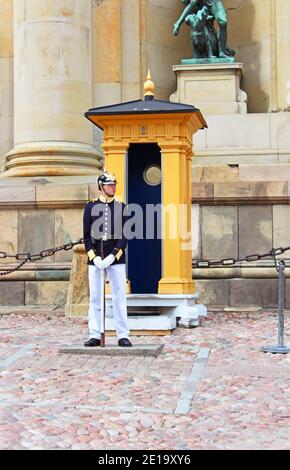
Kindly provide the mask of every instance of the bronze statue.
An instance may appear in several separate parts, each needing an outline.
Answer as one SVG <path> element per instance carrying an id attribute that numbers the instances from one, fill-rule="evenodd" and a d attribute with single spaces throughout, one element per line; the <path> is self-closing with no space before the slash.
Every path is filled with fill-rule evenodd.
<path id="1" fill-rule="evenodd" d="M 193 53 L 193 58 L 196 59 L 203 58 L 216 59 L 219 53 L 218 48 L 218 41 L 216 33 L 212 23 L 213 17 L 209 15 L 208 9 L 204 6 L 202 9 L 198 10 L 196 14 L 188 15 L 185 19 L 186 24 L 190 25 L 192 30 L 191 33 L 191 38 Z"/>
<path id="2" fill-rule="evenodd" d="M 200 57 L 214 58 L 216 55 L 220 58 L 228 58 L 234 56 L 233 52 L 227 48 L 227 14 L 223 4 L 222 0 L 182 0 L 183 4 L 186 5 L 183 12 L 180 17 L 174 25 L 173 34 L 177 35 L 181 26 L 185 22 L 191 25 L 192 29 L 192 41 L 194 48 L 194 54 Z M 202 55 L 196 53 L 196 48 L 199 49 L 206 48 L 206 55 Z M 219 26 L 219 35 L 215 30 L 213 25 L 214 19 Z M 217 40 L 218 44 L 218 49 L 216 52 L 213 42 Z M 205 18 L 205 12 L 207 12 L 208 18 Z M 205 40 L 207 35 L 207 40 Z M 216 40 L 214 38 L 216 35 Z"/>

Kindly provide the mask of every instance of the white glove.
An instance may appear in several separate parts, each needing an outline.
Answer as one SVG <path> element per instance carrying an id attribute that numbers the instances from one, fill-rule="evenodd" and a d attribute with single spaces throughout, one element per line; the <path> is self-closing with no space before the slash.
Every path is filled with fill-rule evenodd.
<path id="1" fill-rule="evenodd" d="M 115 256 L 112 254 L 108 255 L 102 262 L 101 269 L 105 269 L 109 267 L 114 261 L 115 260 Z"/>
<path id="2" fill-rule="evenodd" d="M 94 258 L 93 261 L 94 265 L 99 269 L 103 268 L 102 267 L 102 260 L 100 256 L 98 256 Z"/>

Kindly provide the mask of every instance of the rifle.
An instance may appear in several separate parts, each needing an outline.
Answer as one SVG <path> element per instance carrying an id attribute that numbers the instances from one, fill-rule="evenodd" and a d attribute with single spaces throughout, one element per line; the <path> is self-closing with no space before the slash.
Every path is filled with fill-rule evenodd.
<path id="1" fill-rule="evenodd" d="M 101 323 L 100 321 L 101 328 L 100 326 L 101 332 L 101 341 L 100 345 L 101 347 L 105 347 L 105 294 L 106 274 L 105 269 L 102 268 L 100 271 L 101 281 L 101 313 L 100 311 L 101 317 Z M 101 240 L 101 258 L 103 261 L 104 257 L 103 239 L 103 237 Z"/>

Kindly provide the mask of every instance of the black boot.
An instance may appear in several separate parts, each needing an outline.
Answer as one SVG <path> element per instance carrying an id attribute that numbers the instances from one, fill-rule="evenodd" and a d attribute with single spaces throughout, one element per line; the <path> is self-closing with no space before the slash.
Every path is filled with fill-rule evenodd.
<path id="1" fill-rule="evenodd" d="M 100 340 L 95 338 L 92 338 L 90 339 L 84 343 L 84 346 L 87 347 L 93 347 L 100 346 Z"/>
<path id="2" fill-rule="evenodd" d="M 122 338 L 118 340 L 118 346 L 125 347 L 132 347 L 132 345 L 129 339 L 127 338 Z"/>

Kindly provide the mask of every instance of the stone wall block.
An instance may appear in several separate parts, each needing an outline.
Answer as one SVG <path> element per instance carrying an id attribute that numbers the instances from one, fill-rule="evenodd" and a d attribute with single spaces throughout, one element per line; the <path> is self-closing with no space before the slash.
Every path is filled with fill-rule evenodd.
<path id="1" fill-rule="evenodd" d="M 200 295 L 199 299 L 197 303 L 201 303 L 209 307 L 224 307 L 225 305 L 229 305 L 229 280 L 196 280 L 196 288 Z"/>
<path id="2" fill-rule="evenodd" d="M 270 113 L 270 128 L 271 146 L 274 148 L 290 148 L 290 114 L 286 112 L 284 113 Z M 285 90 L 285 96 L 286 94 L 286 88 Z"/>
<path id="3" fill-rule="evenodd" d="M 290 230 L 290 205 L 273 205 L 273 245 L 275 248 L 282 247 L 286 247 L 290 245 L 290 236 L 289 238 Z M 282 259 L 289 256 L 289 252 L 287 252 L 277 257 Z"/>
<path id="4" fill-rule="evenodd" d="M 75 242 L 82 238 L 83 234 L 83 209 L 67 209 L 65 210 L 59 209 L 55 211 L 55 242 L 57 246 L 59 246 L 71 242 Z M 73 254 L 73 249 L 68 251 L 60 251 L 55 254 L 55 261 L 71 261 Z"/>
<path id="5" fill-rule="evenodd" d="M 68 286 L 69 283 L 65 281 L 39 281 L 31 282 L 29 281 L 25 283 L 25 305 L 59 305 L 63 306 L 66 301 Z"/>
<path id="6" fill-rule="evenodd" d="M 231 199 L 250 198 L 252 197 L 252 184 L 245 182 L 229 182 L 225 183 L 214 183 L 214 198 L 227 198 Z"/>
<path id="7" fill-rule="evenodd" d="M 267 205 L 268 206 L 243 206 L 239 207 L 239 256 L 241 257 L 252 254 L 261 253 L 271 250 L 272 246 L 272 207 Z"/>
<path id="8" fill-rule="evenodd" d="M 52 248 L 55 246 L 54 228 L 54 211 L 46 210 L 34 210 L 32 211 L 23 211 L 19 213 L 18 242 L 18 251 L 22 253 L 30 252 L 31 253 L 37 253 L 45 249 Z M 38 263 L 46 262 L 46 263 L 54 260 L 54 256 L 46 258 L 42 261 L 38 261 Z"/>
<path id="9" fill-rule="evenodd" d="M 199 200 L 204 199 L 209 199 L 213 198 L 214 194 L 214 188 L 213 183 L 195 182 L 194 181 L 191 185 L 191 197 L 193 200 L 195 199 Z"/>
<path id="10" fill-rule="evenodd" d="M 239 166 L 239 177 L 240 181 L 261 181 L 265 182 L 274 181 L 290 181 L 290 164 L 284 163 L 286 164 L 242 164 L 242 162 Z"/>
<path id="11" fill-rule="evenodd" d="M 27 203 L 35 203 L 35 188 L 32 186 L 17 186 L 11 185 L 9 186 L 0 186 L 0 203 L 10 203 L 11 205 L 15 203 L 23 203 L 24 200 Z"/>
<path id="12" fill-rule="evenodd" d="M 202 225 L 202 257 L 206 259 L 217 259 L 225 257 L 236 257 L 238 252 L 238 242 L 237 219 L 237 207 L 219 206 L 204 206 L 202 209 L 202 217 L 201 221 Z"/>
<path id="13" fill-rule="evenodd" d="M 222 147 L 227 148 L 235 147 L 238 148 L 270 148 L 269 115 L 270 114 L 265 113 L 261 114 L 238 114 L 211 116 L 207 116 L 207 122 L 209 127 L 207 131 L 207 147 L 212 148 Z"/>
<path id="14" fill-rule="evenodd" d="M 286 199 L 288 196 L 288 181 L 265 181 L 263 182 L 253 182 L 253 198 L 269 199 L 273 198 L 274 199 Z"/>
<path id="15" fill-rule="evenodd" d="M 15 254 L 17 251 L 17 239 L 18 229 L 17 225 L 18 221 L 18 210 L 10 210 L 8 211 L 0 211 L 0 250 L 8 253 L 9 254 Z M 15 259 L 9 258 L 0 259 L 0 263 L 6 264 L 7 263 L 15 263 Z"/>
<path id="16" fill-rule="evenodd" d="M 88 186 L 84 184 L 85 185 L 56 185 L 50 184 L 48 185 L 40 185 L 36 187 L 36 201 L 37 203 L 49 201 L 61 202 L 62 201 L 66 202 L 69 201 L 88 201 Z"/>
<path id="17" fill-rule="evenodd" d="M 0 282 L 0 305 L 5 306 L 9 306 L 9 305 L 13 306 L 24 305 L 24 282 L 22 281 L 15 282 L 3 281 L 5 282 Z"/>
<path id="18" fill-rule="evenodd" d="M 278 278 L 276 279 L 238 279 L 230 280 L 230 306 L 250 306 L 273 307 L 278 307 Z"/>
<path id="19" fill-rule="evenodd" d="M 229 165 L 210 165 L 206 166 L 206 165 L 201 166 L 192 164 L 192 180 L 195 184 L 195 182 L 213 182 L 211 183 L 220 182 L 231 182 L 239 180 L 239 166 L 230 167 Z"/>
<path id="20" fill-rule="evenodd" d="M 201 257 L 201 241 L 200 226 L 201 210 L 199 205 L 195 204 L 194 203 L 191 207 L 191 230 L 192 252 L 192 259 L 196 259 Z"/>

